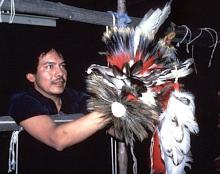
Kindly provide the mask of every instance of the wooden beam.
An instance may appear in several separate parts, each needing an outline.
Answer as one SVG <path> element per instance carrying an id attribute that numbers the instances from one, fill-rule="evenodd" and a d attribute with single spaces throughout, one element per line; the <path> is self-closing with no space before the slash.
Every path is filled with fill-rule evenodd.
<path id="1" fill-rule="evenodd" d="M 80 8 L 64 4 L 59 2 L 55 2 L 40 0 L 14 0 L 15 2 L 15 9 L 16 13 L 24 13 L 38 15 L 54 17 L 60 18 L 72 21 L 77 21 L 91 24 L 107 26 L 112 26 L 112 17 L 110 13 L 106 12 L 97 11 Z M 2 6 L 1 10 L 3 10 L 10 11 L 11 7 L 11 3 L 9 0 L 5 0 Z M 132 23 L 130 25 L 135 26 L 140 22 L 140 18 L 132 17 L 131 16 Z"/>
<path id="2" fill-rule="evenodd" d="M 0 132 L 3 131 L 10 131 L 19 130 L 19 127 L 13 119 L 12 117 L 8 116 L 0 116 Z M 83 115 L 80 113 L 76 114 L 72 114 L 64 115 L 54 115 L 50 117 L 58 124 L 71 121 L 72 120 L 79 118 L 79 117 Z"/>
<path id="3" fill-rule="evenodd" d="M 112 26 L 112 16 L 110 13 L 106 12 L 97 11 L 86 9 L 76 7 L 68 5 L 58 2 L 54 2 L 42 0 L 14 0 L 15 4 L 15 9 L 16 13 L 21 13 L 37 15 L 59 18 L 60 18 L 72 21 L 76 21 L 90 24 L 106 26 Z M 10 11 L 11 7 L 11 1 L 9 0 L 4 0 L 4 2 L 2 5 L 1 10 Z M 131 26 L 137 26 L 142 18 L 130 17 L 132 21 L 130 25 Z M 185 35 L 185 31 L 181 34 L 180 32 L 173 41 L 174 42 L 178 42 L 182 40 L 182 39 Z M 207 40 L 210 40 L 210 34 L 207 38 L 207 35 L 203 40 L 198 43 L 194 43 L 194 45 L 201 45 L 201 43 L 207 43 Z M 191 29 L 193 30 L 192 34 L 192 38 L 197 36 L 198 32 L 194 32 L 200 30 L 196 29 Z M 176 31 L 180 31 L 184 30 L 184 28 L 176 28 Z M 185 43 L 189 42 L 188 38 L 187 38 L 182 42 Z"/>
<path id="4" fill-rule="evenodd" d="M 59 18 L 49 17 L 32 15 L 22 14 L 16 14 L 13 19 L 13 23 L 15 24 L 19 24 L 32 25 L 45 26 L 56 27 L 56 20 Z M 3 13 L 1 14 L 2 22 L 7 23 L 9 23 L 10 19 L 10 14 L 6 13 Z"/>

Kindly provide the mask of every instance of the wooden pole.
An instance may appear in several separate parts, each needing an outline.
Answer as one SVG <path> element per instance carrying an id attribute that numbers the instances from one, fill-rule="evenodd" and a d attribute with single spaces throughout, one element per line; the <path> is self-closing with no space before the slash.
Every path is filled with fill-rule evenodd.
<path id="1" fill-rule="evenodd" d="M 58 2 L 54 2 L 42 0 L 14 0 L 15 2 L 15 12 L 17 13 L 21 13 L 37 15 L 48 16 L 53 17 L 60 18 L 72 21 L 76 21 L 86 23 L 98 25 L 109 26 L 113 25 L 112 24 L 112 17 L 110 13 L 104 12 L 85 9 L 72 6 L 68 5 Z M 10 0 L 5 0 L 1 8 L 1 10 L 10 11 L 11 7 L 11 5 Z M 140 19 L 135 17 L 130 17 L 132 20 L 131 26 L 135 26 L 139 23 Z M 119 7 L 123 9 L 123 3 L 122 3 L 121 7 Z"/>
<path id="2" fill-rule="evenodd" d="M 126 1 L 124 0 L 118 0 L 117 3 L 117 12 L 120 13 L 126 13 Z"/>
<path id="3" fill-rule="evenodd" d="M 126 146 L 124 142 L 118 142 L 118 156 L 119 174 L 127 174 L 127 170 L 128 160 L 127 150 Z M 117 12 L 121 14 L 126 13 L 126 0 L 118 0 L 117 3 Z"/>

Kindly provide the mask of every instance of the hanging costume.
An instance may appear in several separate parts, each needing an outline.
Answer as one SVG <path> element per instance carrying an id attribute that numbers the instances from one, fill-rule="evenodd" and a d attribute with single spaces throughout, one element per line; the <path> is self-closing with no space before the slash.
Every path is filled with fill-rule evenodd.
<path id="1" fill-rule="evenodd" d="M 102 66 L 94 64 L 88 68 L 87 88 L 92 97 L 88 100 L 88 109 L 100 111 L 112 118 L 115 137 L 125 142 L 127 146 L 131 146 L 131 152 L 133 153 L 134 140 L 138 139 L 140 141 L 148 137 L 149 131 L 153 134 L 151 142 L 151 174 L 159 173 L 166 174 L 181 174 L 185 173 L 184 168 L 186 166 L 190 167 L 191 158 L 190 149 L 190 133 L 197 134 L 199 130 L 194 116 L 195 112 L 194 99 L 192 94 L 183 90 L 178 83 L 178 78 L 184 77 L 192 73 L 191 65 L 193 64 L 193 59 L 181 60 L 176 56 L 176 48 L 171 44 L 172 40 L 175 36 L 175 31 L 171 31 L 158 41 L 155 40 L 155 35 L 170 13 L 170 2 L 168 2 L 163 9 L 150 10 L 141 21 L 139 25 L 134 28 L 126 26 L 114 26 L 107 29 L 103 36 L 103 40 L 107 48 L 106 58 L 109 66 Z M 137 169 L 134 169 L 133 173 L 137 173 Z"/>

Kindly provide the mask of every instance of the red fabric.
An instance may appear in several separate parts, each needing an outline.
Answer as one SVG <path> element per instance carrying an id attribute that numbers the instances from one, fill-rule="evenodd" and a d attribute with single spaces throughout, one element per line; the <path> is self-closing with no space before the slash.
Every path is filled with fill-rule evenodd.
<path id="1" fill-rule="evenodd" d="M 151 141 L 155 141 L 153 143 L 151 161 L 152 163 L 151 168 L 152 166 L 151 170 L 153 174 L 166 174 L 166 171 L 164 163 L 162 159 L 161 158 L 160 144 L 159 140 L 158 133 L 156 130 L 153 136 L 153 140 Z M 170 97 L 170 94 L 175 90 L 179 90 L 180 86 L 178 83 L 168 82 L 167 83 L 154 87 L 153 90 L 155 92 L 160 93 L 158 100 L 160 103 L 163 110 L 165 110 L 167 107 L 168 101 Z"/>
<path id="2" fill-rule="evenodd" d="M 154 144 L 153 143 L 152 160 L 151 158 L 152 162 L 152 169 L 151 169 L 153 173 L 154 174 L 166 174 L 166 172 L 163 160 L 161 158 L 160 144 L 158 135 L 157 130 L 154 134 L 153 138 Z"/>

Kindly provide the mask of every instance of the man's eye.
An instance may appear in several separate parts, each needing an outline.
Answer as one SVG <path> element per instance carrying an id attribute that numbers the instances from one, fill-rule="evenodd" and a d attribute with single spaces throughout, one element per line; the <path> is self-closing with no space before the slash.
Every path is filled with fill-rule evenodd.
<path id="1" fill-rule="evenodd" d="M 66 68 L 66 64 L 61 64 L 60 67 L 65 69 Z"/>
<path id="2" fill-rule="evenodd" d="M 48 69 L 52 69 L 53 67 L 53 65 L 47 65 L 46 68 Z"/>

